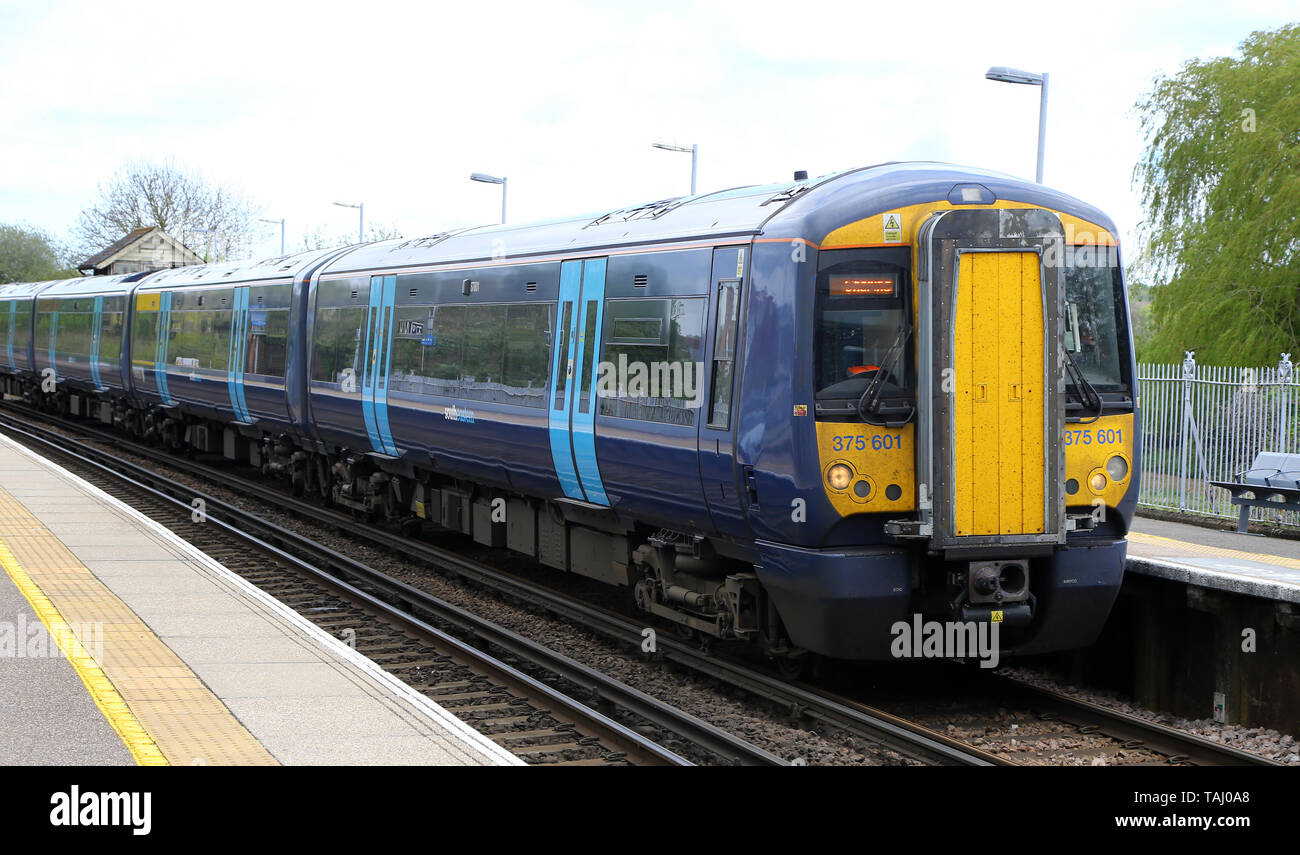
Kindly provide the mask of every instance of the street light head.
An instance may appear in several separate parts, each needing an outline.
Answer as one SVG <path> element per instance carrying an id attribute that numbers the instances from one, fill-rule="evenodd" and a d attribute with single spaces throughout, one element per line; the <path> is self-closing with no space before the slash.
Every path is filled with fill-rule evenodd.
<path id="1" fill-rule="evenodd" d="M 652 147 L 663 150 L 679 152 L 691 152 L 693 147 L 656 142 L 652 143 Z"/>
<path id="2" fill-rule="evenodd" d="M 337 206 L 356 209 L 361 207 L 361 203 L 351 203 L 337 202 L 332 203 Z"/>
<path id="3" fill-rule="evenodd" d="M 1002 82 L 1029 85 L 1041 85 L 1043 81 L 1043 75 L 1008 67 L 997 66 L 989 68 L 985 75 L 987 79 Z"/>
<path id="4" fill-rule="evenodd" d="M 502 184 L 505 182 L 505 178 L 493 176 L 477 172 L 470 175 L 470 180 L 480 182 L 494 184 Z"/>

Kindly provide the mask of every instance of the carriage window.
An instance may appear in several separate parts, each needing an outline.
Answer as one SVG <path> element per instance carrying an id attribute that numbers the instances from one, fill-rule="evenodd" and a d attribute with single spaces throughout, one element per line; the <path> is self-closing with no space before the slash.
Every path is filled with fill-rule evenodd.
<path id="1" fill-rule="evenodd" d="M 344 391 L 359 391 L 361 379 L 361 360 L 364 343 L 362 338 L 367 312 L 364 302 L 361 306 L 347 306 L 317 309 L 314 325 L 313 338 L 312 377 L 314 381 L 341 385 Z"/>
<path id="2" fill-rule="evenodd" d="M 506 313 L 505 305 L 476 305 L 466 307 L 465 337 L 460 377 L 459 396 L 471 400 L 494 401 L 500 398 Z"/>
<path id="3" fill-rule="evenodd" d="M 85 308 L 86 304 L 93 305 L 93 301 L 84 298 L 78 301 L 68 300 L 60 300 L 58 320 L 55 330 L 55 348 L 59 358 L 68 358 L 76 362 L 88 362 L 90 354 L 92 313 Z M 74 309 L 74 302 L 82 305 Z"/>
<path id="4" fill-rule="evenodd" d="M 453 397 L 534 407 L 543 407 L 549 357 L 548 340 L 553 305 L 486 305 L 405 307 L 396 308 L 389 378 L 390 390 L 415 395 Z"/>
<path id="5" fill-rule="evenodd" d="M 137 308 L 134 318 L 134 328 L 132 338 L 132 364 L 144 366 L 154 366 L 156 357 L 157 345 L 157 329 L 159 322 L 159 311 Z"/>
<path id="6" fill-rule="evenodd" d="M 35 328 L 35 338 L 34 347 L 38 352 L 45 351 L 44 357 L 48 359 L 48 349 L 50 345 L 50 338 L 53 327 L 53 313 L 57 308 L 57 304 L 52 301 L 45 301 L 37 304 L 37 314 Z"/>
<path id="7" fill-rule="evenodd" d="M 601 415 L 694 426 L 697 412 L 705 398 L 703 356 L 704 328 L 707 300 L 703 298 L 673 298 L 660 300 L 613 299 L 606 302 L 604 327 L 607 331 L 602 356 L 604 379 L 598 375 L 596 381 Z"/>
<path id="8" fill-rule="evenodd" d="M 440 394 L 430 383 L 428 378 L 435 341 L 431 321 L 432 307 L 401 306 L 396 308 L 390 365 L 389 386 L 390 391 L 422 395 Z"/>
<path id="9" fill-rule="evenodd" d="M 283 377 L 285 372 L 289 309 L 268 309 L 250 308 L 248 315 L 248 329 L 245 344 L 244 371 L 248 374 L 276 377 Z"/>
<path id="10" fill-rule="evenodd" d="M 426 376 L 435 382 L 431 393 L 457 398 L 461 374 L 461 364 L 465 343 L 466 307 L 462 306 L 433 306 L 431 323 L 433 335 L 427 358 L 428 369 Z"/>
<path id="11" fill-rule="evenodd" d="M 101 318 L 99 357 L 102 363 L 115 363 L 120 359 L 123 333 L 123 313 L 119 311 L 108 311 L 109 304 L 107 300 Z"/>
<path id="12" fill-rule="evenodd" d="M 600 306 L 597 300 L 586 301 L 583 313 L 583 329 L 580 339 L 580 361 L 581 381 L 578 400 L 579 412 L 584 413 L 590 412 L 591 393 L 594 353 L 597 343 L 596 324 Z"/>
<path id="13" fill-rule="evenodd" d="M 503 378 L 507 402 L 534 407 L 543 407 L 545 403 L 545 389 L 548 379 L 551 327 L 554 316 L 554 304 L 516 304 L 508 307 L 505 332 Z"/>
<path id="14" fill-rule="evenodd" d="M 556 382 L 555 383 L 553 409 L 562 409 L 565 405 L 569 379 L 568 365 L 572 363 L 568 355 L 570 346 L 573 302 L 565 302 L 559 329 L 560 338 L 557 350 Z"/>
<path id="15" fill-rule="evenodd" d="M 30 342 L 31 310 L 29 302 L 23 301 L 17 307 L 13 315 L 14 319 L 12 344 L 16 353 L 15 359 L 20 358 L 19 354 L 24 353 Z"/>
<path id="16" fill-rule="evenodd" d="M 723 429 L 730 427 L 730 415 L 733 389 L 739 307 L 740 282 L 736 281 L 718 282 L 716 304 L 715 341 L 711 376 L 712 388 L 708 426 Z"/>
<path id="17" fill-rule="evenodd" d="M 170 323 L 169 338 L 167 349 L 168 367 L 184 373 L 203 370 L 224 372 L 228 370 L 231 344 L 232 310 L 185 309 L 181 310 L 173 309 L 169 314 Z"/>

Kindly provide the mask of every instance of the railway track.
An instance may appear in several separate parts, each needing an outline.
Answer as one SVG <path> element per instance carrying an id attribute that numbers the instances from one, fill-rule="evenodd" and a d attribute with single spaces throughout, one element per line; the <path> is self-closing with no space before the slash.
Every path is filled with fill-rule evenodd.
<path id="1" fill-rule="evenodd" d="M 646 721 L 725 765 L 790 765 L 786 760 L 548 649 L 387 577 L 341 554 L 212 497 L 197 495 L 162 476 L 93 448 L 68 449 L 66 437 L 31 424 L 21 428 L 5 416 L 4 432 L 54 457 L 74 463 L 84 477 L 186 538 L 212 557 L 355 648 L 531 765 L 692 765 L 691 761 L 612 717 L 617 713 Z M 564 692 L 528 673 L 523 668 L 546 671 L 569 689 Z M 451 624 L 464 630 L 468 641 L 433 624 Z M 194 523 L 195 499 L 202 499 L 202 524 Z"/>
<path id="2" fill-rule="evenodd" d="M 580 624 L 626 646 L 639 647 L 645 625 L 613 611 L 572 599 L 564 594 L 426 542 L 360 523 L 348 515 L 287 495 L 284 491 L 208 466 L 127 442 L 117 435 L 60 419 L 58 425 L 100 442 L 129 447 L 131 453 L 186 472 L 250 499 L 274 504 L 280 510 L 327 525 L 444 573 L 453 575 Z M 914 761 L 939 765 L 1019 765 L 1012 752 L 982 748 L 946 733 L 940 722 L 923 723 L 917 716 L 896 714 L 848 696 L 812 686 L 788 682 L 741 661 L 708 653 L 695 645 L 660 634 L 654 655 L 778 704 L 797 717 L 827 724 L 871 741 Z M 1203 765 L 1273 765 L 1273 761 L 1205 739 L 1069 697 L 1008 680 L 999 680 L 1000 702 L 1022 705 L 1037 721 L 1055 723 L 1060 729 L 1111 740 L 1126 750 L 1147 751 L 1169 763 Z M 342 576 L 381 587 L 409 613 L 426 611 L 432 596 L 400 581 L 348 566 L 349 560 L 334 553 L 327 562 Z M 31 422 L 28 411 L 6 405 L 0 411 L 0 426 L 12 419 L 10 428 L 39 435 L 55 448 L 68 437 Z M 586 686 L 584 667 L 572 662 L 580 670 L 566 677 Z M 114 466 L 148 472 L 127 461 L 114 458 Z M 745 762 L 724 750 L 714 752 L 726 762 Z M 172 486 L 181 497 L 195 497 L 193 488 Z M 462 613 L 454 623 L 465 627 L 470 616 Z M 591 696 L 605 702 L 606 696 L 593 688 Z M 511 633 L 512 641 L 528 641 Z M 236 515 L 247 513 L 231 506 Z"/>

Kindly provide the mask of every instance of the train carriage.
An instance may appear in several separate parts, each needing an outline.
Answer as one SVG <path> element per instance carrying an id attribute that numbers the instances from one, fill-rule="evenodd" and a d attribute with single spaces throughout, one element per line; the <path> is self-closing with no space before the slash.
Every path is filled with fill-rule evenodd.
<path id="1" fill-rule="evenodd" d="M 130 389 L 127 367 L 126 326 L 132 284 L 141 274 L 120 276 L 86 277 L 55 282 L 42 289 L 34 299 L 33 364 L 34 381 L 50 392 L 58 408 L 79 416 L 93 416 L 106 423 L 112 423 L 113 401 L 125 399 Z"/>
<path id="2" fill-rule="evenodd" d="M 941 164 L 909 162 L 677 199 L 535 225 L 487 227 L 239 266 L 170 271 L 144 279 L 131 298 L 131 368 L 137 412 L 168 443 L 249 458 L 340 507 L 401 524 L 429 523 L 533 556 L 544 564 L 629 588 L 641 609 L 707 637 L 749 640 L 780 661 L 798 664 L 810 653 L 861 660 L 893 656 L 893 627 L 913 618 L 999 626 L 1002 652 L 1041 652 L 1085 645 L 1098 634 L 1120 585 L 1140 468 L 1135 369 L 1115 227 L 1103 213 L 1062 193 L 1009 176 Z"/>
<path id="3" fill-rule="evenodd" d="M 302 335 L 307 281 L 316 266 L 339 251 L 327 249 L 256 262 L 185 267 L 155 273 L 139 283 L 132 297 L 132 349 L 130 363 L 136 408 L 133 414 L 134 429 L 144 435 L 157 434 L 167 445 L 224 453 L 229 457 L 262 462 L 264 445 L 278 445 L 279 436 L 304 433 L 302 367 L 307 357 Z"/>
<path id="4" fill-rule="evenodd" d="M 16 396 L 22 395 L 34 377 L 32 340 L 33 302 L 36 295 L 53 284 L 52 280 L 38 283 L 14 283 L 0 285 L 0 372 L 3 376 L 4 393 Z"/>

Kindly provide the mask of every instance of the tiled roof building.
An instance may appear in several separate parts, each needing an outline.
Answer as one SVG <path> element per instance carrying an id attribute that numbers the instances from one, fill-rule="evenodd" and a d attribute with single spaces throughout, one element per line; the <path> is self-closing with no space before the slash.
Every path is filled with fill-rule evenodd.
<path id="1" fill-rule="evenodd" d="M 83 272 L 92 272 L 96 275 L 116 275 L 151 270 L 179 267 L 203 263 L 200 257 L 157 227 L 143 227 L 136 229 L 100 252 L 82 262 L 77 268 Z"/>

